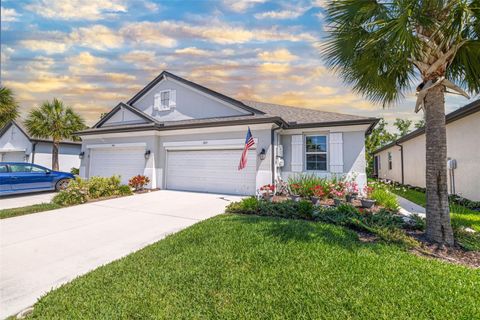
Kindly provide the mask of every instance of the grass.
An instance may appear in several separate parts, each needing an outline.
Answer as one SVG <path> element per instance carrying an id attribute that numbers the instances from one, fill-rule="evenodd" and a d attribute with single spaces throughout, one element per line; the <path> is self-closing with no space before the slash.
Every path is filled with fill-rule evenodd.
<path id="1" fill-rule="evenodd" d="M 380 243 L 361 243 L 355 233 L 344 228 L 321 223 L 256 216 L 222 215 L 197 224 L 122 259 L 102 267 L 49 293 L 38 301 L 30 318 L 41 319 L 313 319 L 470 319 L 479 318 L 480 273 L 476 270 L 415 256 L 397 246 Z"/>
<path id="2" fill-rule="evenodd" d="M 479 232 L 480 232 L 480 212 L 475 211 L 459 205 L 455 204 L 450 204 L 450 208 L 452 223 L 461 226 L 469 227 Z M 423 192 L 410 189 L 396 188 L 392 188 L 392 191 L 400 196 L 405 198 L 421 206 L 425 207 L 426 203 L 426 196 Z"/>
<path id="3" fill-rule="evenodd" d="M 480 228 L 480 212 L 475 211 L 459 205 L 451 203 L 450 205 L 450 209 L 452 225 L 455 230 L 455 237 L 458 243 L 460 243 L 465 250 L 480 251 Z M 421 206 L 425 207 L 426 203 L 426 196 L 424 192 L 410 189 L 392 187 L 391 191 Z M 468 227 L 478 232 L 475 235 L 459 230 L 459 227 Z"/>
<path id="4" fill-rule="evenodd" d="M 62 206 L 51 203 L 41 203 L 43 204 L 38 204 L 22 207 L 17 208 L 5 209 L 0 210 L 0 219 L 4 219 L 13 217 L 35 213 L 61 208 L 61 207 Z"/>

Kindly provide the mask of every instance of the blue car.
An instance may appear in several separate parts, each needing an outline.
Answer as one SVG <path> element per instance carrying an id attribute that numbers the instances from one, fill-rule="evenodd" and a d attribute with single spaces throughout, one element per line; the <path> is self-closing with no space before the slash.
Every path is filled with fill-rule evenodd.
<path id="1" fill-rule="evenodd" d="M 68 184 L 69 180 L 74 178 L 73 174 L 63 172 L 53 171 L 44 167 L 35 164 L 20 162 L 0 162 L 0 195 L 6 195 L 24 193 L 51 190 L 63 190 Z"/>

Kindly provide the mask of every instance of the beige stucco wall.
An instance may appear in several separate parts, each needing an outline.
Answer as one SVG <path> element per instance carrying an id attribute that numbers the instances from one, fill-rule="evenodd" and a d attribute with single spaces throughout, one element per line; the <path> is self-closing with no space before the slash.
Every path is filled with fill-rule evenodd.
<path id="1" fill-rule="evenodd" d="M 472 200 L 480 201 L 480 111 L 461 119 L 447 124 L 447 157 L 457 160 L 457 168 L 454 172 L 456 193 L 462 196 Z M 425 187 L 425 135 L 421 135 L 402 143 L 404 147 L 404 174 L 405 180 L 403 183 L 416 186 Z M 377 154 L 380 156 L 381 166 L 379 170 L 379 177 L 396 181 L 401 182 L 401 178 L 400 147 L 394 146 Z M 387 152 L 392 152 L 393 168 L 388 170 Z"/>

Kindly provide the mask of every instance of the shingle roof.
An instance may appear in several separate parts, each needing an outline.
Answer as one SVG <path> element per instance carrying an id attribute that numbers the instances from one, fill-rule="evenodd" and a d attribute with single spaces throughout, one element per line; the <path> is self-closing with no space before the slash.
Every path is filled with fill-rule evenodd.
<path id="1" fill-rule="evenodd" d="M 349 121 L 355 121 L 368 120 L 373 121 L 377 118 L 372 118 L 353 115 L 331 112 L 291 106 L 261 102 L 256 101 L 244 100 L 243 103 L 251 107 L 264 112 L 270 116 L 279 116 L 288 123 L 292 125 L 296 123 L 297 125 L 315 123 L 325 123 Z"/>

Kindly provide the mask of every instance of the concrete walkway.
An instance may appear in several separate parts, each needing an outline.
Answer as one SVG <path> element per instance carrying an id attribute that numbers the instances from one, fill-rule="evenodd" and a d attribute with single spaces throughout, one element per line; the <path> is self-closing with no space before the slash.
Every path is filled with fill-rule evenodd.
<path id="1" fill-rule="evenodd" d="M 45 192 L 41 192 L 25 194 L 14 195 L 8 196 L 0 196 L 0 209 L 7 209 L 27 206 L 44 203 L 49 203 L 56 193 L 57 192 L 47 191 Z"/>
<path id="2" fill-rule="evenodd" d="M 142 248 L 163 238 L 167 235 L 178 231 L 203 220 L 224 212 L 224 208 L 232 201 L 237 201 L 241 197 L 170 191 L 160 191 L 92 203 L 39 213 L 0 220 L 0 320 L 34 304 L 39 297 L 50 290 L 98 267 Z"/>
<path id="3" fill-rule="evenodd" d="M 399 213 L 406 216 L 409 216 L 413 214 L 416 214 L 424 218 L 426 217 L 425 212 L 425 208 L 411 201 L 397 195 L 397 198 L 400 206 Z"/>

